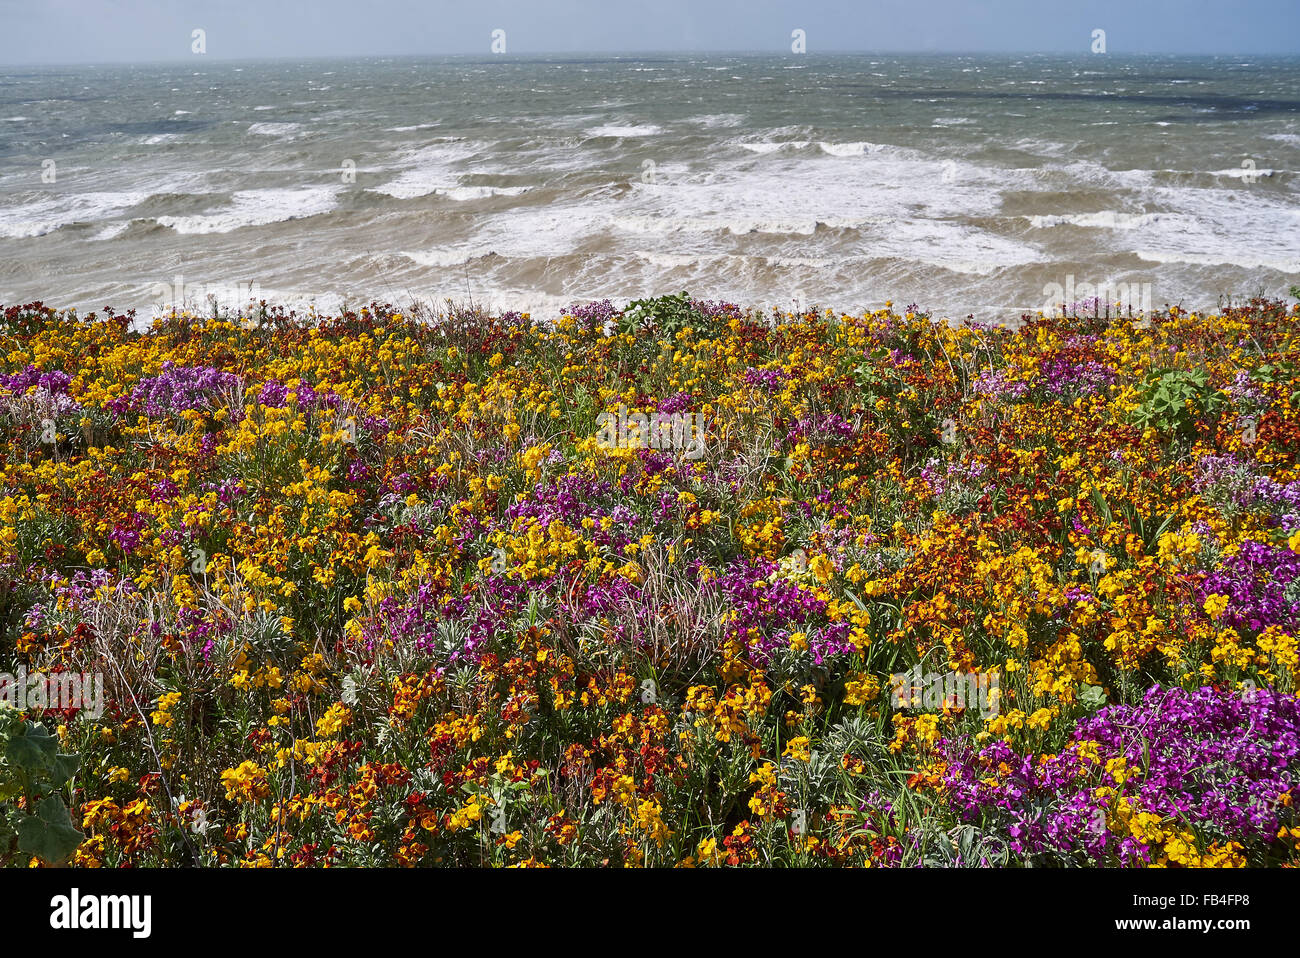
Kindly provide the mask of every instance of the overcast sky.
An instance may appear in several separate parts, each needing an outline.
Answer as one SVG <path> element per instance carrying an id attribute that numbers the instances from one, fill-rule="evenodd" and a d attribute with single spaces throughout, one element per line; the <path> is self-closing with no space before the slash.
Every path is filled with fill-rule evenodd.
<path id="1" fill-rule="evenodd" d="M 792 29 L 805 30 L 808 53 L 843 51 L 1089 53 L 1093 29 L 1104 29 L 1109 53 L 1300 54 L 1300 0 L 837 0 L 373 0 L 0 0 L 0 64 L 173 60 L 192 57 L 193 30 L 205 30 L 206 55 L 213 59 L 395 54 L 488 54 L 494 29 L 506 30 L 506 54 L 567 53 L 590 54 L 647 51 L 790 51 Z"/>

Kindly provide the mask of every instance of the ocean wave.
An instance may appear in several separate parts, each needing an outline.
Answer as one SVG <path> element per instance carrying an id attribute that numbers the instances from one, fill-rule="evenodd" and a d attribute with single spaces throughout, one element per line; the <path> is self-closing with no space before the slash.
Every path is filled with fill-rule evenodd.
<path id="1" fill-rule="evenodd" d="M 458 138 L 454 141 L 437 142 L 406 153 L 398 160 L 399 165 L 407 167 L 397 177 L 388 183 L 368 189 L 399 199 L 410 199 L 459 188 L 459 174 L 454 167 L 473 154 L 471 146 Z"/>
<path id="2" fill-rule="evenodd" d="M 93 241 L 103 241 L 112 239 L 127 231 L 131 225 L 131 220 L 111 223 L 89 238 Z"/>
<path id="3" fill-rule="evenodd" d="M 640 214 L 616 216 L 613 221 L 614 226 L 633 233 L 647 234 L 728 232 L 734 235 L 757 233 L 810 236 L 816 232 L 819 222 L 815 219 L 729 219 L 705 217 Z"/>
<path id="4" fill-rule="evenodd" d="M 333 210 L 337 204 L 337 188 L 311 187 L 295 189 L 260 189 L 241 191 L 231 194 L 229 208 L 198 215 L 156 217 L 157 222 L 182 234 L 227 233 L 246 226 L 257 226 L 314 216 Z"/>
<path id="5" fill-rule="evenodd" d="M 26 238 L 44 235 L 78 223 L 91 223 L 112 218 L 136 205 L 148 197 L 149 193 L 133 191 L 109 192 L 105 191 L 40 197 L 30 202 L 6 209 L 0 208 L 0 238 Z"/>
<path id="6" fill-rule="evenodd" d="M 708 114 L 688 118 L 686 122 L 694 123 L 709 129 L 737 127 L 743 123 L 746 118 L 744 114 L 728 113 Z"/>
<path id="7" fill-rule="evenodd" d="M 826 154 L 839 157 L 858 156 L 878 152 L 886 148 L 882 145 L 868 142 L 833 143 L 819 142 L 818 146 Z"/>
<path id="8" fill-rule="evenodd" d="M 1283 170 L 1267 169 L 1233 168 L 1222 170 L 1211 172 L 1212 176 L 1241 179 L 1249 177 L 1255 177 L 1270 178 L 1281 173 L 1288 172 Z"/>
<path id="9" fill-rule="evenodd" d="M 1163 213 L 1128 213 L 1113 211 L 1100 211 L 1095 213 L 1034 215 L 1025 217 L 1034 228 L 1047 228 L 1065 225 L 1069 225 L 1086 228 L 1098 228 L 1128 230 L 1145 227 L 1164 220 L 1178 218 L 1177 214 Z"/>
<path id="10" fill-rule="evenodd" d="M 424 251 L 402 251 L 400 255 L 423 267 L 444 268 L 463 265 L 477 259 L 499 256 L 494 250 L 482 247 L 472 248 L 443 248 Z"/>
<path id="11" fill-rule="evenodd" d="M 529 191 L 530 187 L 461 186 L 443 190 L 438 190 L 439 195 L 445 195 L 451 199 L 458 201 L 465 201 L 488 198 L 495 196 L 515 196 Z"/>
<path id="12" fill-rule="evenodd" d="M 749 254 L 686 254 L 644 250 L 634 250 L 634 256 L 656 267 L 672 269 L 693 267 L 704 268 L 718 263 L 743 269 L 756 265 L 769 267 L 792 268 L 829 269 L 844 264 L 835 260 L 800 256 Z"/>
<path id="13" fill-rule="evenodd" d="M 782 141 L 776 142 L 763 141 L 759 142 L 740 142 L 735 145 L 754 153 L 763 154 L 773 153 L 786 148 L 801 150 L 810 145 L 810 141 Z"/>
<path id="14" fill-rule="evenodd" d="M 259 122 L 250 125 L 247 131 L 251 135 L 272 136 L 291 138 L 302 130 L 302 125 L 298 123 L 286 122 Z"/>
<path id="15" fill-rule="evenodd" d="M 597 138 L 605 137 L 612 138 L 635 138 L 653 136 L 662 132 L 662 128 L 653 124 L 631 125 L 616 125 L 610 124 L 586 130 L 586 136 Z"/>
<path id="16" fill-rule="evenodd" d="M 1142 250 L 1135 250 L 1134 254 L 1141 260 L 1152 263 L 1203 266 L 1220 266 L 1250 269 L 1266 268 L 1289 274 L 1300 272 L 1300 256 L 1290 260 L 1263 255 L 1253 255 L 1244 251 L 1221 251 L 1209 253 L 1194 253 L 1178 251 Z"/>

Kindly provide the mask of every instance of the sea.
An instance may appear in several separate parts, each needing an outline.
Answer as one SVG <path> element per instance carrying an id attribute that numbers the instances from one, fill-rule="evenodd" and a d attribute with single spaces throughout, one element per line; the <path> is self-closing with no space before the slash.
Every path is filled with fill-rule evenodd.
<path id="1" fill-rule="evenodd" d="M 1300 57 L 805 55 L 735 55 L 409 57 L 256 61 L 191 60 L 164 64 L 0 67 L 0 303 L 155 312 L 177 304 L 201 308 L 263 300 L 319 311 L 366 303 L 458 303 L 553 317 L 570 304 L 677 293 L 765 308 L 876 309 L 886 304 L 995 323 L 1119 289 L 1137 308 L 1210 308 L 1259 296 L 1283 298 L 1300 277 Z"/>

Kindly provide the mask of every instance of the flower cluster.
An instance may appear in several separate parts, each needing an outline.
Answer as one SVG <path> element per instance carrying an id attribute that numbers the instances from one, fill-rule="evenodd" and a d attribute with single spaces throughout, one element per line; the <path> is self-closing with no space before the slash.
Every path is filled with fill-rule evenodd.
<path id="1" fill-rule="evenodd" d="M 79 315 L 35 304 L 0 311 L 0 672 L 103 674 L 103 710 L 30 710 L 80 765 L 65 791 L 79 839 L 77 866 L 530 866 L 1300 865 L 1292 785 L 1300 771 L 1300 461 L 1300 310 L 1261 300 L 1206 315 L 1172 309 L 1135 321 L 1088 311 L 1005 326 L 940 322 L 917 310 L 765 312 L 681 295 L 622 311 L 609 301 L 574 305 L 553 321 L 455 307 L 412 314 L 379 302 L 331 316 L 266 308 L 210 316 Z M 602 436 L 608 422 L 691 422 L 697 455 Z M 0 864 L 40 864 L 28 846 L 0 838 Z M 0 800 L 0 819 L 26 814 L 20 797 Z"/>
<path id="2" fill-rule="evenodd" d="M 968 743 L 944 742 L 940 751 L 952 750 L 938 779 L 964 819 L 1006 835 L 1013 853 L 1041 862 L 1066 860 L 1081 863 L 1212 865 L 1242 864 L 1245 847 L 1299 833 L 1294 774 L 1300 765 L 1300 704 L 1294 696 L 1263 690 L 1239 695 L 1206 687 L 1190 691 L 1152 687 L 1138 705 L 1105 707 L 1077 726 L 1065 751 L 1051 757 L 1020 755 L 1003 740 L 972 753 Z"/>

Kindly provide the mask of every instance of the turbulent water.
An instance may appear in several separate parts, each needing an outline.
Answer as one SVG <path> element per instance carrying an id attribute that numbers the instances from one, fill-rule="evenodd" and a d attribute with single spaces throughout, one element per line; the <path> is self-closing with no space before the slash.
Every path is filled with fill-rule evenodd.
<path id="1" fill-rule="evenodd" d="M 146 309 L 164 302 L 267 298 L 299 304 L 446 298 L 549 315 L 569 302 L 678 292 L 757 305 L 821 304 L 847 309 L 914 302 L 939 314 L 997 321 L 1108 282 L 1148 293 L 1153 305 L 1214 306 L 1224 297 L 1283 296 L 1300 272 L 1300 58 L 749 56 L 677 56 L 606 58 L 412 58 L 254 62 L 49 68 L 0 73 L 0 302 Z"/>

